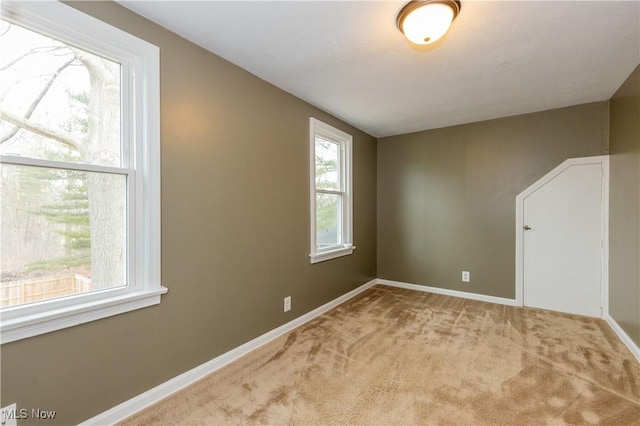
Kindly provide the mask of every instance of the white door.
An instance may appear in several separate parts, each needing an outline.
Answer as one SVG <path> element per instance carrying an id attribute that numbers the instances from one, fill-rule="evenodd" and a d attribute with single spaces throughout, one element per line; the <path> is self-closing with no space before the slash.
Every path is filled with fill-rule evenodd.
<path id="1" fill-rule="evenodd" d="M 602 302 L 602 255 L 603 233 L 602 210 L 603 196 L 603 173 L 601 164 L 583 164 L 571 166 L 529 195 L 523 201 L 523 303 L 527 306 L 583 315 L 600 317 Z"/>

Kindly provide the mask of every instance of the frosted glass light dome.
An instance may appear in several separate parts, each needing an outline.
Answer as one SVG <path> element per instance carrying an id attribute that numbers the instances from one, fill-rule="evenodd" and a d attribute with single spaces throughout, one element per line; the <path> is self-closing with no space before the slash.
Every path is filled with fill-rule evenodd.
<path id="1" fill-rule="evenodd" d="M 442 37 L 448 30 L 460 9 L 460 2 L 450 1 L 430 0 L 432 1 L 413 1 L 404 6 L 398 15 L 397 22 L 399 28 L 412 43 L 424 45 L 433 43 Z"/>

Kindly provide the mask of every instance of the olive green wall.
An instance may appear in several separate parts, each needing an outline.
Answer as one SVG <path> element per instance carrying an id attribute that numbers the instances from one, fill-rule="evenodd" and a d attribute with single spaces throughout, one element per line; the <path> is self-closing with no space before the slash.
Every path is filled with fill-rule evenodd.
<path id="1" fill-rule="evenodd" d="M 608 145 L 608 103 L 601 102 L 385 138 L 378 140 L 378 278 L 507 298 L 515 299 L 515 199 L 517 195 L 545 174 L 568 158 L 606 154 Z M 471 283 L 461 283 L 462 270 L 470 271 Z"/>
<path id="2" fill-rule="evenodd" d="M 635 70 L 612 98 L 610 102 L 610 259 L 609 297 L 610 314 L 636 344 L 640 346 L 640 272 L 639 268 L 640 258 L 640 65 Z"/>
<path id="3" fill-rule="evenodd" d="M 510 298 L 514 298 L 515 233 L 515 195 L 567 158 L 607 154 L 609 122 L 608 104 L 603 102 L 381 139 L 375 139 L 112 2 L 75 3 L 71 5 L 161 47 L 162 168 L 162 282 L 170 291 L 159 305 L 1 346 L 1 407 L 16 401 L 20 408 L 56 409 L 58 416 L 41 424 L 74 424 L 94 416 L 345 293 L 376 277 Z M 358 248 L 353 255 L 312 265 L 308 261 L 308 116 L 314 116 L 354 135 L 354 240 Z M 638 297 L 640 150 L 638 146 L 638 97 L 630 101 L 622 88 L 611 104 L 612 136 L 612 315 L 639 342 Z M 293 297 L 293 311 L 282 313 L 283 296 Z M 471 270 L 471 284 L 460 283 L 460 271 Z M 638 81 L 638 69 L 625 87 Z M 627 240 L 628 226 L 635 232 Z"/>
<path id="4" fill-rule="evenodd" d="M 170 289 L 160 305 L 8 344 L 2 345 L 1 406 L 17 402 L 20 408 L 57 410 L 56 420 L 41 423 L 71 425 L 90 418 L 340 296 L 376 277 L 376 139 L 342 122 L 116 4 L 72 2 L 72 6 L 161 47 L 162 242 L 162 284 Z M 311 115 L 353 135 L 354 242 L 357 247 L 353 255 L 311 265 L 309 261 L 309 222 L 308 119 Z M 283 314 L 283 297 L 292 296 L 293 310 Z"/>

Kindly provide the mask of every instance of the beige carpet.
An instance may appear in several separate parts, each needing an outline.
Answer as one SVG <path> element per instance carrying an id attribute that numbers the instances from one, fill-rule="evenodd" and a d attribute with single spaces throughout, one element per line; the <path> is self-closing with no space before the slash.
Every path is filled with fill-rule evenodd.
<path id="1" fill-rule="evenodd" d="M 640 365 L 602 320 L 525 308 L 517 308 L 382 286 L 376 286 L 326 314 L 275 340 L 189 387 L 126 420 L 122 425 L 317 424 L 364 424 L 539 425 L 587 424 L 640 425 Z"/>

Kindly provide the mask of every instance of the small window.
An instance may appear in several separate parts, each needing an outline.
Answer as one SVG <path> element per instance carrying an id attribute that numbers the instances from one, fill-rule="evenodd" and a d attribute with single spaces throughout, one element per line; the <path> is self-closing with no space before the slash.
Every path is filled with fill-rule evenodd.
<path id="1" fill-rule="evenodd" d="M 310 118 L 310 176 L 311 248 L 310 258 L 312 263 L 319 262 L 341 256 L 351 254 L 355 248 L 352 243 L 352 185 L 351 178 L 352 136 L 314 118 Z"/>
<path id="2" fill-rule="evenodd" d="M 58 2 L 3 2 L 0 24 L 0 170 L 1 186 L 0 218 L 2 250 L 0 254 L 0 307 L 3 343 L 159 303 L 161 294 L 167 291 L 160 285 L 159 204 L 159 55 L 158 48 Z"/>

